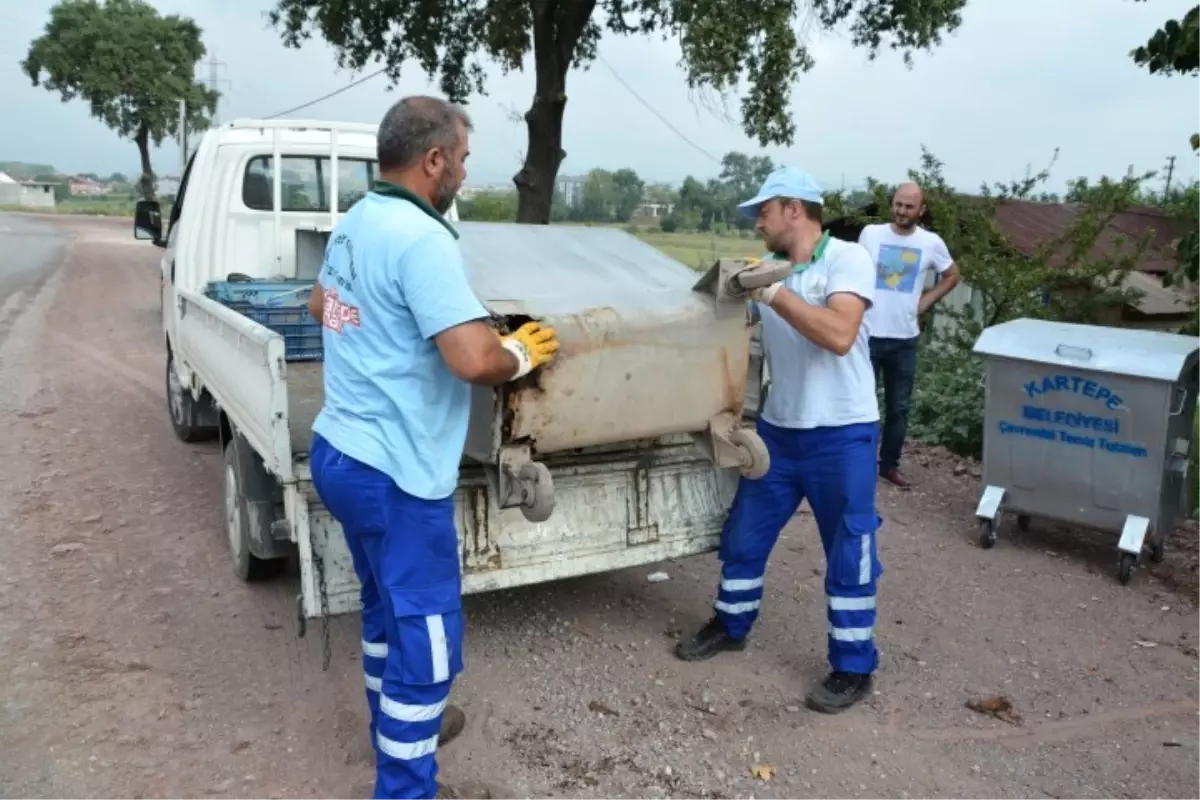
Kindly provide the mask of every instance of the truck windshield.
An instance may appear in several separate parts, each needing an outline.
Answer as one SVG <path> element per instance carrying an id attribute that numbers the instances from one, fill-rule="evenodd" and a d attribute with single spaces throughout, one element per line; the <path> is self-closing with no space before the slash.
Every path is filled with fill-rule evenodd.
<path id="1" fill-rule="evenodd" d="M 281 210 L 285 212 L 329 212 L 330 198 L 332 179 L 331 158 L 322 156 L 282 156 L 281 189 Z M 370 189 L 376 175 L 376 161 L 363 159 L 338 158 L 338 178 L 339 212 L 345 212 Z M 242 196 L 247 208 L 260 211 L 273 211 L 273 155 L 252 157 L 247 164 L 244 176 Z"/>

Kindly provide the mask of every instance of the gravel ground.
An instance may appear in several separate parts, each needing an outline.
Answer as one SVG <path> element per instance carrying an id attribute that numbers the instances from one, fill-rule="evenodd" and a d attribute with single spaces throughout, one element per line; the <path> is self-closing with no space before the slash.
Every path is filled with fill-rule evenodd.
<path id="1" fill-rule="evenodd" d="M 1115 579 L 1115 537 L 1035 523 L 1027 533 L 1006 524 L 993 551 L 978 549 L 972 517 L 980 482 L 972 465 L 919 446 L 909 451 L 910 492 L 880 486 L 882 577 L 878 629 L 883 659 L 874 697 L 850 713 L 828 718 L 803 709 L 802 696 L 825 669 L 821 549 L 810 515 L 803 509 L 781 539 L 772 561 L 763 613 L 748 650 L 695 665 L 674 660 L 671 646 L 707 618 L 718 573 L 714 555 L 467 599 L 467 670 L 454 695 L 470 716 L 466 732 L 442 751 L 442 778 L 477 794 L 597 797 L 1198 797 L 1197 533 L 1193 522 L 1179 528 L 1163 564 L 1146 564 L 1127 587 Z M 164 407 L 156 248 L 131 243 L 128 221 L 7 217 L 0 220 L 0 567 L 0 796 L 368 797 L 372 773 L 354 617 L 332 621 L 333 664 L 321 672 L 320 636 L 295 637 L 295 577 L 260 586 L 241 584 L 230 570 L 221 520 L 219 456 L 214 446 L 187 446 L 173 438 Z M 967 703 L 996 696 L 1007 698 L 1015 716 L 978 714 Z M 671 579 L 651 584 L 646 575 L 660 569 Z"/>

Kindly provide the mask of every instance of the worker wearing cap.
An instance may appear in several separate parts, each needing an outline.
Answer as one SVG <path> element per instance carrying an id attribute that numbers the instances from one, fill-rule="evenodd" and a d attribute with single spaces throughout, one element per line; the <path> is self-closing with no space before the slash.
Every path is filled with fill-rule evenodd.
<path id="1" fill-rule="evenodd" d="M 769 175 L 757 196 L 739 205 L 743 215 L 754 219 L 769 252 L 794 264 L 792 274 L 780 283 L 750 291 L 751 313 L 762 324 L 762 338 L 771 383 L 756 427 L 770 454 L 770 470 L 759 479 L 742 479 L 723 532 L 719 553 L 723 568 L 713 617 L 696 635 L 677 646 L 677 656 L 688 661 L 710 658 L 725 650 L 742 650 L 761 607 L 767 561 L 780 533 L 805 498 L 813 511 L 826 559 L 825 588 L 827 599 L 829 675 L 807 694 L 808 706 L 829 714 L 845 710 L 867 694 L 878 659 L 874 638 L 876 579 L 883 573 L 877 554 L 876 474 L 875 465 L 879 416 L 864 317 L 873 300 L 876 276 L 873 262 L 862 245 L 837 240 L 822 232 L 822 192 L 813 177 L 793 167 L 781 167 Z"/>
<path id="2" fill-rule="evenodd" d="M 363 664 L 376 764 L 375 797 L 432 798 L 438 792 L 436 748 L 463 730 L 463 712 L 447 704 L 453 680 L 463 668 L 460 560 L 453 501 L 468 424 L 471 384 L 490 386 L 510 381 L 551 360 L 558 345 L 552 330 L 530 323 L 503 339 L 486 322 L 488 315 L 469 286 L 455 231 L 444 219 L 464 178 L 470 123 L 464 111 L 437 98 L 418 97 L 401 99 L 385 115 L 376 137 L 381 180 L 341 218 L 333 230 L 309 308 L 323 322 L 324 406 L 314 422 L 310 459 L 314 486 L 326 508 L 340 522 L 361 586 Z"/>

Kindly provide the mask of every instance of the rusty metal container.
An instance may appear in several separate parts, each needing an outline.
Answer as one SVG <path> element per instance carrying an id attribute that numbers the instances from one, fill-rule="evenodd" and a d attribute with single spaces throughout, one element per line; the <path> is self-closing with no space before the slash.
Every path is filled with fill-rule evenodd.
<path id="1" fill-rule="evenodd" d="M 719 301 L 714 294 L 695 290 L 699 274 L 629 234 L 617 229 L 559 225 L 547 226 L 460 222 L 460 244 L 473 290 L 502 328 L 514 329 L 531 318 L 556 329 L 561 346 L 555 362 L 517 382 L 495 388 L 475 387 L 465 456 L 498 469 L 502 503 L 521 506 L 531 520 L 550 513 L 553 498 L 538 505 L 537 486 L 550 483 L 550 475 L 537 458 L 587 448 L 630 448 L 669 436 L 690 435 L 718 468 L 736 468 L 753 478 L 767 471 L 766 449 L 743 417 L 749 380 L 753 397 L 757 392 L 757 364 L 750 359 L 752 330 L 744 301 Z"/>

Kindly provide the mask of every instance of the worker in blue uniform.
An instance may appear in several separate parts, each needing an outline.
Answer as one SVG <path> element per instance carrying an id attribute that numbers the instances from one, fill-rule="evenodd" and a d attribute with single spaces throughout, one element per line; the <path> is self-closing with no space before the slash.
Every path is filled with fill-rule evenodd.
<path id="1" fill-rule="evenodd" d="M 520 377 L 551 360 L 558 345 L 554 331 L 531 321 L 511 335 L 501 336 L 486 321 L 488 314 L 469 286 L 455 231 L 443 218 L 465 177 L 470 120 L 460 108 L 433 97 L 408 97 L 397 102 L 382 119 L 377 140 L 380 181 L 336 223 L 308 310 L 323 323 L 324 405 L 314 423 L 310 458 L 314 486 L 326 508 L 341 524 L 361 586 L 363 664 L 376 764 L 375 798 L 434 798 L 438 793 L 436 749 L 463 729 L 464 714 L 447 703 L 453 681 L 463 668 L 460 558 L 453 502 L 468 424 L 470 384 L 497 385 Z"/>
<path id="2" fill-rule="evenodd" d="M 809 692 L 805 703 L 815 710 L 833 714 L 852 706 L 868 693 L 879 658 L 874 642 L 877 579 L 882 573 L 877 551 L 876 474 L 875 460 L 879 415 L 864 315 L 873 301 L 877 271 L 863 246 L 834 239 L 822 231 L 822 192 L 811 175 L 791 167 L 781 167 L 768 177 L 757 196 L 739 205 L 743 214 L 755 220 L 769 252 L 792 262 L 794 271 L 782 282 L 749 292 L 752 316 L 761 322 L 770 387 L 756 427 L 770 454 L 770 470 L 758 480 L 742 478 L 722 535 L 719 553 L 722 569 L 713 618 L 694 636 L 678 645 L 676 655 L 687 661 L 710 658 L 725 650 L 742 650 L 761 607 L 767 562 L 780 533 L 806 498 L 812 510 L 826 557 L 825 590 L 827 601 L 829 675 Z"/>

